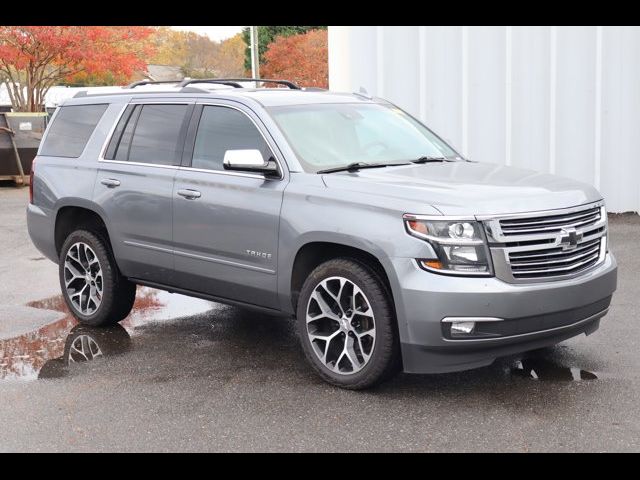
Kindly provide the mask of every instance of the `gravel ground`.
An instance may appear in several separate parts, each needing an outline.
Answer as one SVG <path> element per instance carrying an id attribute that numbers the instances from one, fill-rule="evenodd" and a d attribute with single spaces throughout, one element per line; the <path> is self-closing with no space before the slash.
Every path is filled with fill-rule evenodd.
<path id="1" fill-rule="evenodd" d="M 28 331 L 50 322 L 61 316 L 57 313 L 40 309 L 36 310 L 24 305 L 30 301 L 40 299 L 60 293 L 57 281 L 57 265 L 45 258 L 31 243 L 26 226 L 26 215 L 25 211 L 28 200 L 28 188 L 15 188 L 8 182 L 0 182 L 0 323 L 0 339 L 9 337 Z"/>

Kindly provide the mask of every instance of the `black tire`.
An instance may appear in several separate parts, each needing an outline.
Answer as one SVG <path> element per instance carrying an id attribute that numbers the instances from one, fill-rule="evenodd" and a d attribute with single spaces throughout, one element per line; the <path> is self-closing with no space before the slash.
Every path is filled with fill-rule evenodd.
<path id="1" fill-rule="evenodd" d="M 313 270 L 304 283 L 297 306 L 297 330 L 306 358 L 319 376 L 329 383 L 343 388 L 357 390 L 373 387 L 396 373 L 400 365 L 400 351 L 394 310 L 390 292 L 375 271 L 365 264 L 350 258 L 338 258 L 327 261 Z M 346 375 L 334 372 L 327 368 L 314 351 L 307 333 L 306 317 L 308 304 L 312 294 L 320 282 L 331 277 L 342 277 L 354 283 L 366 295 L 375 316 L 375 340 L 370 358 L 361 370 Z"/>
<path id="2" fill-rule="evenodd" d="M 134 304 L 136 292 L 136 285 L 121 275 L 107 242 L 99 234 L 86 230 L 76 230 L 67 237 L 61 249 L 59 260 L 59 278 L 63 297 L 72 314 L 82 324 L 96 327 L 113 325 L 122 320 L 128 315 Z M 103 292 L 100 304 L 92 314 L 84 314 L 74 306 L 65 287 L 65 259 L 70 248 L 78 242 L 85 243 L 94 251 L 102 270 L 102 282 Z"/>

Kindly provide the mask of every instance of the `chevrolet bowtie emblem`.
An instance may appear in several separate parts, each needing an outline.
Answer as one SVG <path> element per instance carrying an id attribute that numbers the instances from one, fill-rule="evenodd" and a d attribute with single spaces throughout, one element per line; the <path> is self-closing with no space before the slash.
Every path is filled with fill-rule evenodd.
<path id="1" fill-rule="evenodd" d="M 576 248 L 578 244 L 583 238 L 583 231 L 578 231 L 574 228 L 562 228 L 559 246 L 565 251 L 568 250 L 572 250 Z"/>

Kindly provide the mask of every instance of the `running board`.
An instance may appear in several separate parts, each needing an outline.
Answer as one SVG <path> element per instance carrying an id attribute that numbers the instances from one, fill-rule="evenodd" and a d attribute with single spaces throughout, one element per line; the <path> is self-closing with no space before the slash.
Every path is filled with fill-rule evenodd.
<path id="1" fill-rule="evenodd" d="M 289 315 L 280 310 L 235 300 L 225 298 L 205 293 L 176 287 L 160 283 L 130 277 L 127 279 L 134 283 L 141 285 L 166 291 L 170 293 L 176 293 L 224 304 L 234 306 L 245 308 L 276 316 L 289 316 Z"/>

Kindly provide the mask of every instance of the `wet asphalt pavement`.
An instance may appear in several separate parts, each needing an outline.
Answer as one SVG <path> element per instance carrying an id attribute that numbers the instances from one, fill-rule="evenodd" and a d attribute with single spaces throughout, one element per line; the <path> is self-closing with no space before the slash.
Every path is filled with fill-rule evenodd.
<path id="1" fill-rule="evenodd" d="M 29 304 L 58 319 L 16 337 L 0 337 L 0 451 L 515 451 L 636 451 L 640 449 L 640 282 L 637 275 L 640 265 L 640 217 L 624 217 L 611 219 L 611 245 L 619 263 L 619 284 L 611 309 L 594 335 L 574 338 L 555 347 L 497 361 L 489 367 L 459 373 L 423 376 L 401 375 L 373 390 L 362 392 L 343 391 L 321 382 L 306 365 L 293 330 L 293 321 L 140 287 L 135 310 L 119 327 L 104 331 L 76 326 L 56 295 Z M 0 289 L 7 289 L 5 279 L 0 279 Z"/>

